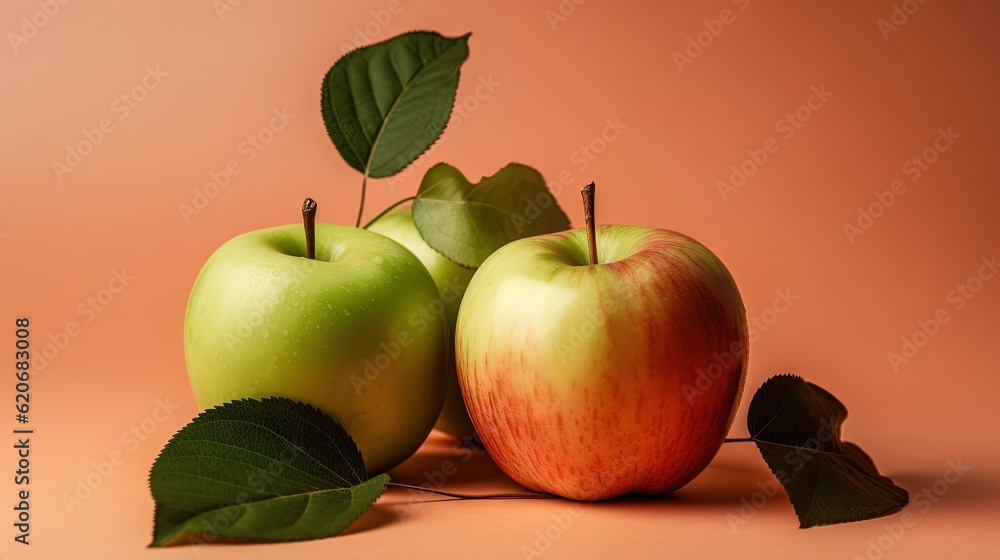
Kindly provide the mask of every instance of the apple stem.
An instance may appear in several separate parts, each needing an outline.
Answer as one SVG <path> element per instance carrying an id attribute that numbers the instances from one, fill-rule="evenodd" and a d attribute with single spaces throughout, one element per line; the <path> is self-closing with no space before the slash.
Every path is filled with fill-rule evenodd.
<path id="1" fill-rule="evenodd" d="M 755 441 L 751 438 L 726 438 L 723 443 L 749 442 Z"/>
<path id="2" fill-rule="evenodd" d="M 392 482 L 388 482 L 387 486 L 425 492 L 460 499 L 558 499 L 558 497 L 553 495 L 538 493 L 507 493 L 485 494 L 468 494 L 456 493 L 433 489 L 425 487 Z"/>
<path id="3" fill-rule="evenodd" d="M 302 208 L 302 212 L 305 235 L 307 257 L 310 259 L 315 259 L 315 218 L 317 210 L 317 203 L 311 198 L 306 198 L 303 203 Z"/>
<path id="4" fill-rule="evenodd" d="M 587 234 L 590 263 L 593 265 L 599 264 L 597 251 L 596 236 L 596 230 L 594 214 L 594 200 L 596 187 L 594 182 L 590 182 L 581 189 L 583 200 L 585 219 Z"/>

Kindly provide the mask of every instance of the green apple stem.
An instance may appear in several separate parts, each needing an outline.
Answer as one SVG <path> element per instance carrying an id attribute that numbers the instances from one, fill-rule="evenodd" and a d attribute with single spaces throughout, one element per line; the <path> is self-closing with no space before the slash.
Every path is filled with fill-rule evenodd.
<path id="1" fill-rule="evenodd" d="M 486 494 L 469 494 L 455 493 L 418 486 L 392 482 L 388 482 L 387 486 L 430 493 L 460 499 L 559 499 L 557 496 L 539 493 L 508 493 Z"/>
<path id="2" fill-rule="evenodd" d="M 302 207 L 302 212 L 305 235 L 307 257 L 310 259 L 315 259 L 315 218 L 317 210 L 317 203 L 311 198 L 306 198 Z"/>
<path id="3" fill-rule="evenodd" d="M 596 187 L 594 182 L 590 182 L 581 189 L 583 201 L 586 227 L 590 262 L 593 266 L 599 264 L 597 251 L 596 236 L 596 230 L 594 214 L 594 200 Z"/>

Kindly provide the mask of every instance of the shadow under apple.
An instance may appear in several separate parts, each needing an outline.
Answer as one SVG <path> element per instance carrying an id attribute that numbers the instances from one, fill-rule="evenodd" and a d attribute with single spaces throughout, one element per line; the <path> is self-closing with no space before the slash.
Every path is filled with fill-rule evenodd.
<path id="1" fill-rule="evenodd" d="M 522 493 L 527 491 L 503 473 L 485 450 L 468 448 L 449 436 L 435 431 L 416 454 L 389 473 L 395 483 L 404 484 L 467 494 Z M 693 502 L 723 506 L 728 510 L 740 505 L 740 500 L 760 491 L 762 484 L 778 484 L 752 446 L 744 450 L 726 445 L 706 469 L 684 487 L 667 496 L 628 495 L 595 504 L 647 504 L 658 507 L 665 505 Z M 380 504 L 390 506 L 411 503 L 418 493 L 411 490 L 390 487 Z M 446 501 L 455 499 L 428 493 L 419 493 L 422 501 L 429 502 Z"/>

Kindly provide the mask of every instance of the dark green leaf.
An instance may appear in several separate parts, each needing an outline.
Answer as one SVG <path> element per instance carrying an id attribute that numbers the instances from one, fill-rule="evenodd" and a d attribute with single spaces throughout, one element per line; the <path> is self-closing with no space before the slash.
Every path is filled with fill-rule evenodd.
<path id="1" fill-rule="evenodd" d="M 447 124 L 455 99 L 461 66 L 468 56 L 468 34 L 457 38 L 447 38 L 432 32 L 411 32 L 348 53 L 336 62 L 323 79 L 321 97 L 321 111 L 328 133 L 337 149 L 349 165 L 371 177 L 388 177 L 405 168 L 437 140 Z"/>
<path id="2" fill-rule="evenodd" d="M 366 511 L 384 491 L 389 479 L 385 474 L 367 480 L 363 457 L 348 433 L 328 415 L 308 405 L 285 398 L 270 398 L 262 400 L 239 400 L 205 411 L 174 435 L 158 456 L 150 472 L 150 486 L 156 505 L 152 546 L 163 546 L 187 535 L 190 545 L 224 539 L 275 541 L 312 539 L 336 535 Z"/>
<path id="3" fill-rule="evenodd" d="M 480 266 L 487 257 L 502 246 L 517 239 L 570 229 L 569 221 L 546 186 L 543 177 L 536 169 L 516 163 L 509 164 L 496 173 L 473 184 L 455 167 L 442 163 L 430 168 L 424 176 L 412 207 L 413 220 L 422 237 L 433 248 L 451 260 L 463 266 L 473 268 Z"/>
<path id="4" fill-rule="evenodd" d="M 750 435 L 770 469 L 785 488 L 802 527 L 864 520 L 896 512 L 908 504 L 908 493 L 880 474 L 871 458 L 855 444 L 841 441 L 841 425 L 848 414 L 844 405 L 825 390 L 796 376 L 786 374 L 772 377 L 759 388 L 749 405 L 747 425 Z"/>

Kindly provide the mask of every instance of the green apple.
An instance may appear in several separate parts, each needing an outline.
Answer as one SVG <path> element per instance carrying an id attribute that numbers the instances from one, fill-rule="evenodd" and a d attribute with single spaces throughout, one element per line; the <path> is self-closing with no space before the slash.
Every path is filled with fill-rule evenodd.
<path id="1" fill-rule="evenodd" d="M 589 254 L 588 230 L 581 229 L 513 241 L 492 254 L 476 272 L 463 301 L 457 322 L 456 347 L 459 380 L 473 423 L 488 452 L 506 474 L 529 489 L 581 500 L 605 499 L 628 493 L 664 494 L 683 486 L 704 469 L 717 453 L 733 421 L 746 376 L 748 346 L 746 314 L 737 286 L 724 265 L 710 250 L 690 237 L 667 230 L 625 226 L 602 226 L 594 229 L 596 261 Z M 712 383 L 698 382 L 708 372 Z"/>
<path id="2" fill-rule="evenodd" d="M 236 399 L 281 396 L 312 404 L 340 422 L 357 443 L 370 473 L 381 473 L 405 460 L 419 447 L 429 433 L 440 410 L 445 391 L 446 331 L 444 319 L 428 312 L 440 298 L 433 279 L 418 259 L 406 248 L 384 236 L 353 227 L 317 223 L 315 227 L 315 259 L 308 258 L 306 236 L 301 225 L 281 226 L 243 234 L 222 245 L 207 261 L 194 284 L 185 316 L 184 344 L 188 375 L 199 407 L 206 408 Z"/>
<path id="3" fill-rule="evenodd" d="M 410 250 L 422 262 L 433 278 L 441 297 L 438 312 L 443 312 L 450 333 L 453 333 L 463 295 L 475 271 L 458 265 L 433 249 L 426 243 L 414 224 L 410 204 L 403 204 L 381 216 L 368 226 L 368 230 L 384 235 L 398 242 Z M 466 409 L 458 382 L 453 356 L 453 352 L 449 352 L 449 358 L 446 370 L 448 384 L 443 407 L 435 425 L 438 429 L 467 442 L 477 441 L 475 431 Z M 453 337 L 449 336 L 449 349 Z"/>

